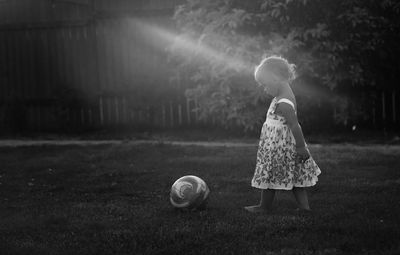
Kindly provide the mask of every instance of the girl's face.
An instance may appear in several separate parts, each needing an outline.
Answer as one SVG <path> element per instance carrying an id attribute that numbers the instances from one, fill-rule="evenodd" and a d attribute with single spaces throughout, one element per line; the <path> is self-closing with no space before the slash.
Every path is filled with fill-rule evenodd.
<path id="1" fill-rule="evenodd" d="M 256 80 L 264 89 L 264 91 L 268 94 L 272 96 L 277 96 L 279 91 L 280 83 L 280 81 L 278 77 L 272 73 L 268 72 L 265 72 L 265 73 L 258 75 L 257 74 Z"/>

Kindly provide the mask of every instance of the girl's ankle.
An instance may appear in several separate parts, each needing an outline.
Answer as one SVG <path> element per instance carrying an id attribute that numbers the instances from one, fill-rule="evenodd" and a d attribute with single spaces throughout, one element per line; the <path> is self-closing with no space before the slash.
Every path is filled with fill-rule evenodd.
<path id="1" fill-rule="evenodd" d="M 272 210 L 272 205 L 267 205 L 259 204 L 259 207 L 264 209 L 267 210 Z"/>

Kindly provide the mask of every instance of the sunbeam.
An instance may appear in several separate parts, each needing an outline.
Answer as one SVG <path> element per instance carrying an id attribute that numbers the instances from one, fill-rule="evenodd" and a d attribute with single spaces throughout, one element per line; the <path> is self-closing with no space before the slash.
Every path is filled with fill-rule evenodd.
<path id="1" fill-rule="evenodd" d="M 166 45 L 171 45 L 181 53 L 191 53 L 195 52 L 205 59 L 214 61 L 229 68 L 233 69 L 239 72 L 247 73 L 251 73 L 254 71 L 255 63 L 250 63 L 238 58 L 236 58 L 225 53 L 217 50 L 211 47 L 204 42 L 205 34 L 197 40 L 192 39 L 185 36 L 180 35 L 167 29 L 153 24 L 149 24 L 139 20 L 133 20 L 135 27 L 137 27 L 154 38 L 158 47 L 163 47 L 164 49 Z"/>

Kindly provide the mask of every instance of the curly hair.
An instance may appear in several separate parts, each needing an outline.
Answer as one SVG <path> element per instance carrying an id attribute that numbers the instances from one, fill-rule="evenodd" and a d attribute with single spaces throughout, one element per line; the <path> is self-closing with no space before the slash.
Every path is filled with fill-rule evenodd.
<path id="1" fill-rule="evenodd" d="M 283 80 L 290 82 L 291 82 L 296 78 L 295 65 L 288 62 L 286 59 L 279 56 L 274 55 L 269 57 L 264 58 L 261 62 L 255 69 L 254 76 L 257 77 L 258 72 L 265 72 L 267 71 L 272 73 L 276 75 Z"/>

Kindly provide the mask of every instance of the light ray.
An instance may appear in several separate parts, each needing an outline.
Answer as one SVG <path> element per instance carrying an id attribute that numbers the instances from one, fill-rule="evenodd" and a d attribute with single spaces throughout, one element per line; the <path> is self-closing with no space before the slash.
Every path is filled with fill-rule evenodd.
<path id="1" fill-rule="evenodd" d="M 252 73 L 254 69 L 255 65 L 252 63 L 248 63 L 242 60 L 243 59 L 236 58 L 225 53 L 217 50 L 203 43 L 204 36 L 198 40 L 194 40 L 186 36 L 179 35 L 167 29 L 159 27 L 159 26 L 142 22 L 138 20 L 134 20 L 136 27 L 140 27 L 143 32 L 148 34 L 152 36 L 156 41 L 159 47 L 164 47 L 164 49 L 166 45 L 171 45 L 181 53 L 183 54 L 188 53 L 192 53 L 196 52 L 200 54 L 203 58 L 217 62 L 219 64 L 224 65 L 237 71 L 247 72 Z"/>

